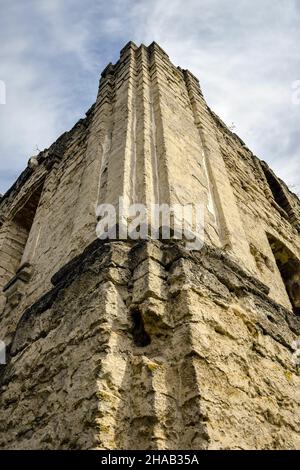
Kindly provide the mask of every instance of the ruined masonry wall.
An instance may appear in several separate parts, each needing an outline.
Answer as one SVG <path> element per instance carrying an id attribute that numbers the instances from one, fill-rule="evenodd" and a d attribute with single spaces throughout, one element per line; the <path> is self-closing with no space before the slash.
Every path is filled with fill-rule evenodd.
<path id="1" fill-rule="evenodd" d="M 96 101 L 84 118 L 31 161 L 14 185 L 0 200 L 0 338 L 7 344 L 8 364 L 0 369 L 0 448 L 40 448 L 201 449 L 250 448 L 299 449 L 299 371 L 292 361 L 292 342 L 300 336 L 299 318 L 294 313 L 268 239 L 272 235 L 288 248 L 298 263 L 300 259 L 300 201 L 273 175 L 289 206 L 289 215 L 278 206 L 265 175 L 266 167 L 221 121 L 206 105 L 198 80 L 189 72 L 173 66 L 165 52 L 155 42 L 148 47 L 129 43 L 121 52 L 119 61 L 103 70 Z M 101 201 L 117 205 L 121 195 L 127 203 L 203 204 L 205 208 L 205 248 L 199 252 L 187 252 L 180 243 L 114 241 L 103 243 L 96 239 L 96 207 Z M 18 223 L 32 213 L 31 196 L 39 200 L 30 231 L 22 231 Z"/>
<path id="2" fill-rule="evenodd" d="M 238 137 L 230 132 L 214 114 L 215 125 L 218 130 L 218 139 L 233 191 L 247 236 L 247 241 L 251 248 L 252 255 L 257 261 L 256 276 L 270 288 L 270 297 L 289 308 L 290 303 L 267 237 L 267 234 L 271 234 L 283 242 L 298 259 L 300 259 L 300 228 L 299 224 L 300 202 L 296 195 L 290 192 L 287 187 L 282 181 L 278 180 L 292 208 L 298 224 L 291 223 L 292 216 L 288 217 L 277 207 L 262 168 L 263 163 L 252 153 Z"/>
<path id="3" fill-rule="evenodd" d="M 271 303 L 260 283 L 244 273 L 220 252 L 207 248 L 202 252 L 192 254 L 178 245 L 143 242 L 134 245 L 118 242 L 91 246 L 87 252 L 55 276 L 54 289 L 24 314 L 13 342 L 10 361 L 2 378 L 0 401 L 0 447 L 16 449 L 298 449 L 300 444 L 299 395 L 300 375 L 291 361 L 291 343 L 300 333 L 300 323 L 286 310 Z M 139 314 L 143 323 L 131 320 Z"/>

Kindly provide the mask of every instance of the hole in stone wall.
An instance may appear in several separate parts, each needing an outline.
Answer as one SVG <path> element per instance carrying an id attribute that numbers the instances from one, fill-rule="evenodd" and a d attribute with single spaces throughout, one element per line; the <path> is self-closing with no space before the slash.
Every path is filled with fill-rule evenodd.
<path id="1" fill-rule="evenodd" d="M 0 253 L 0 287 L 3 287 L 16 273 L 20 265 L 26 245 L 29 235 L 39 203 L 42 191 L 43 185 L 40 185 L 30 196 L 16 212 L 12 218 L 8 221 L 5 229 L 6 231 Z"/>
<path id="2" fill-rule="evenodd" d="M 139 347 L 144 347 L 148 346 L 151 342 L 151 339 L 147 332 L 145 331 L 143 319 L 141 313 L 138 309 L 134 309 L 131 314 L 132 316 L 133 326 L 132 330 L 133 338 L 135 345 Z"/>
<path id="3" fill-rule="evenodd" d="M 42 185 L 36 189 L 23 206 L 16 214 L 13 219 L 18 225 L 26 230 L 29 234 L 36 212 L 40 199 L 42 191 Z"/>
<path id="4" fill-rule="evenodd" d="M 267 234 L 270 245 L 283 281 L 284 283 L 295 314 L 300 315 L 300 262 L 292 252 L 280 241 L 273 236 L 269 234 Z"/>
<path id="5" fill-rule="evenodd" d="M 275 201 L 285 212 L 288 216 L 293 218 L 293 216 L 294 216 L 292 207 L 286 196 L 280 183 L 267 166 L 263 165 L 262 164 L 262 168 L 268 183 L 270 189 L 273 195 Z"/>

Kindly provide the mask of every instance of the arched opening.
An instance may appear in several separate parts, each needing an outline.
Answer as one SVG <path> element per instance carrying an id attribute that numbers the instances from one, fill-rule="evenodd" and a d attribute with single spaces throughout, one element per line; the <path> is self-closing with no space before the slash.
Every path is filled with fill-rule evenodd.
<path id="1" fill-rule="evenodd" d="M 148 346 L 151 342 L 151 338 L 145 330 L 142 315 L 139 309 L 135 308 L 131 313 L 132 316 L 133 326 L 132 330 L 133 338 L 135 345 L 139 347 L 144 347 Z"/>
<path id="2" fill-rule="evenodd" d="M 263 164 L 262 167 L 264 173 L 270 189 L 272 193 L 274 199 L 277 204 L 285 213 L 289 218 L 294 219 L 294 215 L 292 207 L 288 199 L 285 194 L 282 186 L 280 182 L 266 164 Z"/>
<path id="3" fill-rule="evenodd" d="M 267 234 L 270 245 L 279 270 L 284 283 L 295 314 L 300 315 L 300 261 L 282 242 L 271 235 Z"/>
<path id="4" fill-rule="evenodd" d="M 41 185 L 18 207 L 12 217 L 3 224 L 2 230 L 2 242 L 0 248 L 0 288 L 5 287 L 8 282 L 15 276 L 20 267 L 24 251 L 39 203 L 43 185 Z"/>

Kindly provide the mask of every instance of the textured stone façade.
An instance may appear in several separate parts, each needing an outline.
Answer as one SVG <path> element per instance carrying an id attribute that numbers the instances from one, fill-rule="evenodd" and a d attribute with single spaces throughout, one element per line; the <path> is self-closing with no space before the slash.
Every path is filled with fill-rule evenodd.
<path id="1" fill-rule="evenodd" d="M 97 99 L 85 118 L 50 147 L 29 161 L 28 167 L 0 202 L 0 337 L 7 345 L 7 363 L 0 371 L 0 448 L 9 449 L 295 449 L 300 447 L 300 386 L 299 369 L 293 360 L 293 341 L 300 337 L 300 202 L 284 183 L 233 134 L 207 106 L 196 78 L 189 72 L 173 66 L 165 52 L 155 42 L 147 48 L 130 43 L 121 51 L 120 60 L 102 73 Z M 97 241 L 95 208 L 103 201 L 117 205 L 121 195 L 127 203 L 194 204 L 201 202 L 205 205 L 205 245 L 201 251 L 188 252 L 179 241 Z"/>

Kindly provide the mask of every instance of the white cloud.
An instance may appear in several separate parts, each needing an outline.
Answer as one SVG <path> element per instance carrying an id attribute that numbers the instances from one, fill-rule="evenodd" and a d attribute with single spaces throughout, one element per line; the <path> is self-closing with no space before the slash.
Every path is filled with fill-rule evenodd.
<path id="1" fill-rule="evenodd" d="M 300 189 L 300 170 L 299 145 L 300 107 L 292 106 L 291 84 L 300 77 L 299 54 L 300 32 L 299 28 L 300 12 L 299 3 L 293 0 L 281 1 L 268 0 L 248 2 L 248 1 L 187 0 L 184 2 L 174 1 L 167 10 L 160 1 L 151 2 L 151 12 L 139 11 L 145 18 L 145 23 L 139 22 L 140 28 L 139 37 L 146 37 L 146 43 L 154 39 L 165 49 L 176 64 L 189 69 L 198 76 L 209 105 L 228 124 L 235 123 L 236 131 L 259 157 L 268 161 L 276 170 L 279 175 L 298 190 Z"/>
<path id="2" fill-rule="evenodd" d="M 0 21 L 1 60 L 0 65 L 0 78 L 7 82 L 8 104 L 0 108 L 0 123 L 2 134 L 0 145 L 0 190 L 5 190 L 20 170 L 37 145 L 41 148 L 50 144 L 59 134 L 70 127 L 84 112 L 94 100 L 99 76 L 106 63 L 117 59 L 119 50 L 130 39 L 148 44 L 154 40 L 164 48 L 174 63 L 190 70 L 198 76 L 209 105 L 228 124 L 234 122 L 237 132 L 260 158 L 268 161 L 282 178 L 299 190 L 300 186 L 299 142 L 300 106 L 292 105 L 292 83 L 300 79 L 299 54 L 300 32 L 299 28 L 300 8 L 298 0 L 255 0 L 251 2 L 244 0 L 174 0 L 167 5 L 159 0 L 113 0 L 109 3 L 104 1 L 54 0 L 16 0 L 7 3 L 6 13 Z"/>

